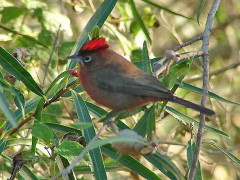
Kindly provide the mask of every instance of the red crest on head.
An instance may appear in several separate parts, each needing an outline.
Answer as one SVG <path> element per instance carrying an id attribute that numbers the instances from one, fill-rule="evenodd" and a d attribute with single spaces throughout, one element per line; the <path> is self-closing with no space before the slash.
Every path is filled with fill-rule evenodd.
<path id="1" fill-rule="evenodd" d="M 105 38 L 97 38 L 93 39 L 89 41 L 84 44 L 79 52 L 80 53 L 92 53 L 101 51 L 108 48 L 109 46 L 106 41 Z"/>

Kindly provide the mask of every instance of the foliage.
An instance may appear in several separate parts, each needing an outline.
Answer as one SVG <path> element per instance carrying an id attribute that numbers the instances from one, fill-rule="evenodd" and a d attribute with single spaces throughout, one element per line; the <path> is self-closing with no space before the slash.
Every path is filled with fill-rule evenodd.
<path id="1" fill-rule="evenodd" d="M 176 45 L 189 40 L 201 33 L 208 13 L 205 6 L 210 2 L 203 0 L 198 2 L 176 1 L 171 2 L 142 0 L 71 1 L 66 0 L 60 5 L 51 1 L 37 0 L 2 0 L 0 7 L 0 42 L 0 152 L 1 176 L 4 180 L 14 175 L 18 179 L 49 179 L 56 176 L 72 163 L 77 156 L 86 148 L 88 152 L 67 175 L 69 179 L 85 179 L 85 174 L 91 174 L 96 179 L 120 179 L 144 177 L 146 179 L 184 179 L 190 168 L 195 150 L 195 136 L 198 125 L 198 113 L 166 102 L 153 103 L 129 112 L 123 112 L 116 117 L 116 124 L 119 130 L 126 129 L 132 129 L 148 141 L 157 141 L 156 152 L 150 156 L 134 157 L 120 154 L 110 146 L 111 142 L 130 142 L 134 140 L 115 137 L 111 131 L 104 132 L 93 144 L 92 141 L 103 125 L 103 121 L 115 114 L 109 110 L 96 104 L 92 101 L 78 82 L 77 78 L 70 75 L 69 69 L 77 69 L 75 62 L 66 60 L 69 55 L 76 54 L 88 38 L 102 36 L 106 37 L 112 48 L 129 59 L 145 72 L 153 74 L 154 66 L 157 61 L 165 65 L 170 62 L 163 58 L 165 49 L 174 49 Z M 211 179 L 230 178 L 230 174 L 238 177 L 240 160 L 237 151 L 239 141 L 238 134 L 240 126 L 238 118 L 239 112 L 239 64 L 239 50 L 240 34 L 237 30 L 239 22 L 239 8 L 240 2 L 231 2 L 234 6 L 230 7 L 223 2 L 216 17 L 216 24 L 211 36 L 210 53 L 212 76 L 208 95 L 210 103 L 206 105 L 215 110 L 216 116 L 207 118 L 200 159 L 197 164 L 196 179 Z M 171 65 L 167 75 L 161 74 L 158 78 L 179 97 L 185 97 L 198 104 L 202 93 L 201 80 L 194 80 L 193 76 L 197 74 L 201 75 L 199 69 L 201 62 L 200 56 L 192 56 Z M 179 52 L 200 50 L 200 45 L 195 43 Z M 220 169 L 224 173 L 219 176 Z"/>

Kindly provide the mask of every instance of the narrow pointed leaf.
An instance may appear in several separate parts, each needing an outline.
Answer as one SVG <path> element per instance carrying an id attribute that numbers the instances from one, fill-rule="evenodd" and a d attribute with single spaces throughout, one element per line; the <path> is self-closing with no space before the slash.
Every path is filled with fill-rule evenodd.
<path id="1" fill-rule="evenodd" d="M 117 152 L 110 147 L 110 145 L 106 145 L 102 147 L 101 148 L 102 152 L 107 156 L 117 161 L 124 166 L 130 169 L 136 173 L 140 175 L 146 179 L 151 180 L 160 180 L 160 176 L 159 178 L 155 173 L 148 169 L 148 168 L 138 161 L 130 156 L 126 156 L 124 155 L 120 156 Z"/>
<path id="2" fill-rule="evenodd" d="M 40 96 L 42 96 L 44 95 L 41 89 L 38 85 L 34 80 L 30 74 L 19 62 L 16 58 L 15 58 L 9 53 L 1 47 L 0 48 L 0 65 L 7 71 L 11 74 L 15 76 L 18 80 L 23 82 L 27 88 L 36 94 Z"/>
<path id="3" fill-rule="evenodd" d="M 58 75 L 50 85 L 47 90 L 45 94 L 47 95 L 52 89 L 57 82 L 64 77 L 71 75 L 69 74 L 69 70 L 68 70 L 66 71 L 65 71 Z"/>
<path id="4" fill-rule="evenodd" d="M 89 151 L 89 152 L 93 165 L 94 172 L 95 178 L 96 180 L 107 179 L 107 177 L 103 162 L 103 158 L 102 158 L 100 149 L 98 148 L 94 149 Z M 79 94 L 78 94 L 74 91 L 72 91 L 72 95 L 76 109 L 79 121 L 81 122 L 92 123 L 87 107 L 84 101 Z M 93 126 L 83 130 L 84 134 L 84 137 L 87 143 L 91 143 L 89 142 L 94 138 L 96 134 Z"/>
<path id="5" fill-rule="evenodd" d="M 170 179 L 173 180 L 184 180 L 184 176 L 182 175 L 180 171 L 177 167 L 168 157 L 161 154 L 157 152 L 150 156 L 146 156 L 145 159 L 147 160 L 158 169 Z"/>
<path id="6" fill-rule="evenodd" d="M 43 140 L 48 144 L 50 144 L 50 140 L 52 139 L 53 135 L 53 133 L 51 129 L 46 125 L 42 123 L 40 124 L 41 123 L 36 123 L 32 125 L 32 136 L 36 138 L 42 139 Z"/>
<path id="7" fill-rule="evenodd" d="M 193 139 L 191 139 L 188 141 L 187 150 L 187 155 L 188 169 L 190 169 L 192 165 L 192 162 L 194 157 L 196 146 L 195 141 L 194 143 Z M 201 169 L 199 160 L 198 160 L 196 168 L 195 178 L 193 179 L 198 180 L 202 180 Z"/>
<path id="8" fill-rule="evenodd" d="M 116 4 L 117 0 L 105 0 L 99 7 L 89 21 L 83 30 L 81 34 L 78 38 L 74 47 L 71 54 L 76 54 L 77 52 L 87 40 L 88 38 L 88 33 L 90 33 L 93 29 L 97 25 L 100 29 Z M 73 60 L 72 60 L 69 65 L 67 69 L 72 69 L 76 64 L 77 63 Z"/>
<path id="9" fill-rule="evenodd" d="M 152 41 L 150 37 L 149 33 L 140 15 L 139 14 L 135 4 L 133 0 L 129 0 L 129 4 L 130 3 L 133 14 L 134 17 L 137 23 L 138 23 L 147 39 L 151 44 L 152 42 Z"/>
<path id="10" fill-rule="evenodd" d="M 142 60 L 143 64 L 142 62 L 143 67 L 142 69 L 143 71 L 151 74 L 152 72 L 151 61 L 150 61 L 148 52 L 147 45 L 146 41 L 144 41 L 143 45 L 142 56 Z"/>
<path id="11" fill-rule="evenodd" d="M 200 20 L 200 16 L 204 7 L 206 0 L 199 0 L 199 5 L 197 11 L 197 22 L 200 26 L 199 18 Z"/>
<path id="12" fill-rule="evenodd" d="M 179 16 L 184 18 L 189 19 L 191 20 L 192 18 L 187 17 L 178 13 L 172 11 L 167 8 L 164 7 L 152 2 L 148 0 L 140 0 L 148 4 L 161 10 L 163 10 L 171 14 Z"/>
<path id="13" fill-rule="evenodd" d="M 166 106 L 166 111 L 174 117 L 181 122 L 184 121 L 182 122 L 193 123 L 195 127 L 196 125 L 197 127 L 199 126 L 199 122 L 198 121 L 187 116 L 172 108 L 168 106 Z M 226 133 L 222 131 L 215 128 L 211 127 L 207 125 L 205 125 L 204 128 L 205 130 L 221 135 L 228 137 L 230 136 Z"/>
<path id="14" fill-rule="evenodd" d="M 202 89 L 191 85 L 187 83 L 183 82 L 182 83 L 179 87 L 183 89 L 186 89 L 191 91 L 196 92 L 200 94 L 202 94 Z M 238 105 L 240 105 L 239 103 L 233 102 L 224 98 L 221 97 L 217 95 L 216 94 L 209 91 L 208 94 L 208 96 L 214 99 L 224 102 L 231 104 Z"/>
<path id="15" fill-rule="evenodd" d="M 210 144 L 218 149 L 222 152 L 232 160 L 236 163 L 239 164 L 240 164 L 240 159 L 239 159 L 231 153 L 226 150 L 223 148 L 214 143 L 208 143 Z"/>
<path id="16" fill-rule="evenodd" d="M 140 118 L 136 124 L 133 129 L 135 132 L 143 137 L 146 135 L 147 130 L 146 126 L 147 127 L 148 120 L 150 112 L 150 109 L 146 109 L 144 112 L 144 115 Z"/>
<path id="17" fill-rule="evenodd" d="M 0 139 L 0 156 L 5 149 L 6 145 L 6 141 L 4 139 Z"/>
<path id="18" fill-rule="evenodd" d="M 11 106 L 8 104 L 4 94 L 0 91 L 0 109 L 5 116 L 7 120 L 13 128 L 14 127 L 17 125 L 17 121 L 15 116 L 13 112 L 11 111 L 9 107 Z"/>
<path id="19" fill-rule="evenodd" d="M 45 124 L 51 128 L 52 130 L 60 132 L 65 134 L 71 132 L 73 132 L 77 133 L 80 137 L 82 134 L 82 132 L 80 130 L 70 127 L 54 123 L 43 123 Z"/>

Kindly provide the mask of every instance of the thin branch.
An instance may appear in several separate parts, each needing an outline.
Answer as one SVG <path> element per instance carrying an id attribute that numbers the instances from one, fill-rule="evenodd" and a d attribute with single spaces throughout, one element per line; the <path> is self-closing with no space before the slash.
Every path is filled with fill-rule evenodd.
<path id="1" fill-rule="evenodd" d="M 29 40 L 33 41 L 42 46 L 48 49 L 48 47 L 39 41 L 32 37 L 28 35 L 23 34 L 16 31 L 8 28 L 2 25 L 0 25 L 0 28 L 5 29 L 3 30 L 8 31 L 14 34 L 20 35 L 21 36 Z"/>
<path id="2" fill-rule="evenodd" d="M 73 84 L 69 87 L 61 91 L 55 96 L 50 100 L 44 104 L 43 108 L 47 107 L 48 106 L 57 100 L 64 94 L 70 90 L 72 88 L 76 87 L 79 83 L 77 82 Z M 9 132 L 9 136 L 10 136 L 19 130 L 20 128 L 34 117 L 35 113 L 32 114 L 28 117 L 26 118 L 22 121 L 13 129 Z"/>
<path id="3" fill-rule="evenodd" d="M 236 68 L 239 66 L 240 66 L 240 62 L 236 62 L 238 63 L 234 63 L 227 66 L 214 71 L 209 74 L 210 77 L 216 75 L 220 74 L 226 71 L 231 69 Z M 202 76 L 199 76 L 197 77 L 192 78 L 188 79 L 183 80 L 186 82 L 192 82 L 197 81 L 202 79 Z"/>
<path id="4" fill-rule="evenodd" d="M 203 35 L 203 39 L 202 48 L 203 56 L 202 54 L 203 60 L 203 92 L 202 97 L 201 104 L 203 107 L 205 106 L 208 92 L 209 71 L 209 46 L 208 48 L 209 42 L 209 38 L 212 30 L 214 18 L 220 4 L 221 0 L 214 0 L 213 4 L 209 13 L 207 19 L 204 32 Z M 192 180 L 196 179 L 195 178 L 196 167 L 199 157 L 200 149 L 202 141 L 202 136 L 204 131 L 205 119 L 205 115 L 201 113 L 200 115 L 200 119 L 198 131 L 197 135 L 196 148 L 193 159 L 189 175 L 189 179 Z"/>
<path id="5" fill-rule="evenodd" d="M 157 77 L 166 67 L 161 63 L 165 61 L 164 60 L 168 59 L 167 55 L 166 55 L 160 60 L 162 61 L 159 61 L 153 64 L 154 75 Z M 172 51 L 176 52 L 177 51 L 184 47 L 185 47 L 197 41 L 202 40 L 203 36 L 204 35 L 200 35 L 186 42 L 175 47 Z"/>
<path id="6" fill-rule="evenodd" d="M 81 152 L 77 158 L 65 169 L 52 179 L 52 180 L 56 180 L 62 176 L 67 176 L 76 165 L 88 152 L 93 144 L 97 141 L 101 134 L 107 127 L 109 123 L 115 123 L 110 120 L 114 117 L 112 116 L 111 116 L 107 118 L 104 122 L 103 126 L 99 129 L 98 133 L 94 136 L 88 144 Z M 118 113 L 114 116 L 116 116 L 120 113 Z"/>
<path id="7" fill-rule="evenodd" d="M 57 33 L 55 37 L 52 50 L 47 64 L 44 75 L 43 82 L 43 86 L 45 83 L 46 78 L 48 71 L 49 67 L 52 62 L 53 58 L 53 55 L 56 49 L 57 45 L 57 43 L 58 39 L 61 26 L 60 24 L 59 27 L 57 31 Z"/>
<path id="8" fill-rule="evenodd" d="M 188 46 L 189 45 L 190 45 L 195 42 L 203 39 L 203 35 L 200 35 L 196 37 L 180 45 L 177 46 L 172 50 L 176 52 L 177 51 L 184 47 Z"/>

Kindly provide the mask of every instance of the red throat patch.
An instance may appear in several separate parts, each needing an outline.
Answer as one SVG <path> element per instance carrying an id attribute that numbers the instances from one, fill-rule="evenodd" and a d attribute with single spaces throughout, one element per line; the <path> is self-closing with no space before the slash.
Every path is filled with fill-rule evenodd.
<path id="1" fill-rule="evenodd" d="M 105 38 L 101 37 L 103 38 L 96 38 L 89 41 L 85 43 L 82 47 L 80 51 L 80 53 L 89 52 L 89 53 L 94 52 L 98 52 L 108 48 L 109 46 L 106 41 Z"/>

